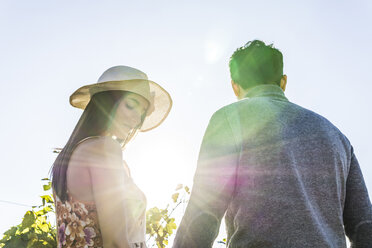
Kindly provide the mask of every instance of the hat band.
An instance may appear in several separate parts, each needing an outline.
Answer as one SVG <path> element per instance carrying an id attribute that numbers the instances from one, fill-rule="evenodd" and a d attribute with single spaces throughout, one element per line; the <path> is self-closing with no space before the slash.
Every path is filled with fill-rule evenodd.
<path id="1" fill-rule="evenodd" d="M 95 84 L 94 86 L 89 88 L 89 92 L 91 96 L 97 93 L 105 91 L 114 90 L 119 90 L 131 92 L 140 95 L 149 101 L 150 105 L 153 101 L 153 100 L 150 93 L 150 89 L 149 84 L 147 80 L 125 80 L 121 81 L 111 81 L 99 83 Z"/>

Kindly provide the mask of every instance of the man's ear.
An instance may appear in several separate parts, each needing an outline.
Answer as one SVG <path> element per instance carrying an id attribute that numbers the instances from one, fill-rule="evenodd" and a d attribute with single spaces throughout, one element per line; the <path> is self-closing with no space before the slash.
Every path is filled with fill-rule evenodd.
<path id="1" fill-rule="evenodd" d="M 285 91 L 287 83 L 287 75 L 283 75 L 280 81 L 280 87 L 281 87 L 283 91 Z"/>
<path id="2" fill-rule="evenodd" d="M 240 92 L 240 88 L 238 84 L 237 84 L 232 80 L 231 79 L 231 83 L 234 93 L 236 96 L 237 97 L 239 98 Z"/>

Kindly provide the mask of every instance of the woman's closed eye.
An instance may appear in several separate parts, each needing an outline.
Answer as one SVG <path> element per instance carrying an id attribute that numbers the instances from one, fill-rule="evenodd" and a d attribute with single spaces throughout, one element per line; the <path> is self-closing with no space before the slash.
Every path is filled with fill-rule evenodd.
<path id="1" fill-rule="evenodd" d="M 126 108 L 131 111 L 135 111 L 141 116 L 146 113 L 147 109 L 149 104 L 148 104 L 147 100 L 134 94 L 132 95 L 133 94 L 129 95 L 128 95 L 124 101 L 125 105 L 124 104 L 125 108 Z"/>
<path id="2" fill-rule="evenodd" d="M 133 105 L 135 104 L 132 104 L 126 103 L 126 107 L 129 109 L 133 110 L 136 106 Z"/>
<path id="3" fill-rule="evenodd" d="M 140 114 L 143 119 L 143 117 L 146 113 L 146 109 L 142 108 L 139 103 L 138 103 L 135 101 L 128 101 L 125 105 L 129 110 L 138 112 L 139 116 Z"/>
<path id="4" fill-rule="evenodd" d="M 127 108 L 132 110 L 133 109 L 139 106 L 139 104 L 136 100 L 132 99 L 128 99 L 126 102 L 126 104 L 125 102 Z"/>

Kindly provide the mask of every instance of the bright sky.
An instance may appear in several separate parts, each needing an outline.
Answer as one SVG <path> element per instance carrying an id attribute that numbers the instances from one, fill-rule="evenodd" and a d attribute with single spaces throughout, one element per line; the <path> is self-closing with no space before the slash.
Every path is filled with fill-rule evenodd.
<path id="1" fill-rule="evenodd" d="M 40 204 L 38 196 L 42 194 L 40 178 L 46 177 L 55 157 L 51 148 L 64 146 L 82 112 L 70 106 L 68 100 L 71 93 L 82 85 L 94 83 L 105 69 L 115 65 L 127 65 L 143 70 L 153 80 L 168 90 L 174 99 L 174 106 L 167 120 L 158 128 L 148 133 L 140 133 L 124 153 L 124 157 L 132 171 L 135 181 L 148 197 L 148 207 L 164 207 L 178 182 L 191 185 L 202 137 L 211 115 L 219 108 L 236 100 L 229 84 L 228 60 L 234 50 L 252 39 L 260 39 L 268 43 L 272 43 L 284 53 L 284 71 L 288 75 L 287 96 L 291 101 L 315 111 L 329 119 L 347 136 L 353 145 L 362 169 L 370 194 L 372 190 L 371 128 L 372 124 L 371 98 L 372 86 L 371 71 L 372 45 L 372 1 L 246 1 L 91 1 L 16 1 L 0 0 L 0 64 L 1 76 L 0 107 L 2 136 L 0 143 L 0 200 L 32 205 Z M 0 233 L 19 222 L 28 207 L 7 204 L 0 201 Z"/>

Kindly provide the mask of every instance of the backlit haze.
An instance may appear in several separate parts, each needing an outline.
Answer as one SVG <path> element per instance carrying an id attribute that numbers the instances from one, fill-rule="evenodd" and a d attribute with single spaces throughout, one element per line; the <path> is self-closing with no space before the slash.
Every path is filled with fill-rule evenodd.
<path id="1" fill-rule="evenodd" d="M 95 83 L 104 70 L 115 65 L 128 65 L 144 71 L 150 79 L 158 83 L 168 90 L 173 99 L 173 108 L 169 116 L 161 126 L 147 133 L 139 133 L 123 153 L 135 181 L 147 196 L 148 208 L 155 206 L 164 207 L 168 203 L 176 185 L 182 183 L 191 186 L 201 140 L 210 117 L 217 109 L 236 100 L 230 85 L 228 65 L 229 58 L 235 49 L 254 39 L 259 39 L 280 49 L 284 57 L 284 71 L 288 76 L 286 95 L 289 100 L 323 115 L 338 127 L 350 140 L 360 163 L 370 195 L 372 191 L 372 163 L 371 150 L 372 102 L 371 98 L 372 86 L 371 71 L 372 45 L 372 6 L 371 1 L 142 1 L 15 1 L 1 0 L 0 5 L 0 63 L 1 77 L 0 103 L 1 123 L 0 190 L 1 234 L 13 225 L 20 223 L 24 213 L 29 207 L 5 203 L 7 201 L 28 205 L 36 205 L 40 203 L 39 197 L 42 193 L 40 179 L 47 176 L 56 155 L 52 151 L 54 147 L 64 147 L 82 111 L 69 105 L 69 95 L 82 85 Z M 175 216 L 178 224 L 182 216 Z M 225 238 L 223 231 L 218 239 Z"/>

